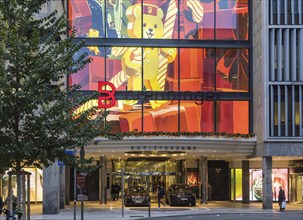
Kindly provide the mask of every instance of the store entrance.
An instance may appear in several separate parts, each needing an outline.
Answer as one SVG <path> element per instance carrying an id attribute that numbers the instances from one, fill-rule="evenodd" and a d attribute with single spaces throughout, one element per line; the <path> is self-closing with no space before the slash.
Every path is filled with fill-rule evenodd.
<path id="1" fill-rule="evenodd" d="M 180 178 L 177 177 L 181 175 L 177 170 L 178 166 L 177 167 L 178 161 L 172 161 L 167 158 L 130 158 L 124 162 L 122 161 L 114 161 L 113 165 L 112 182 L 115 183 L 122 184 L 122 178 L 121 171 L 124 166 L 124 188 L 126 189 L 130 187 L 135 185 L 139 186 L 143 186 L 146 191 L 153 198 L 157 198 L 157 189 L 158 185 L 162 184 L 166 190 L 170 184 L 177 183 Z"/>

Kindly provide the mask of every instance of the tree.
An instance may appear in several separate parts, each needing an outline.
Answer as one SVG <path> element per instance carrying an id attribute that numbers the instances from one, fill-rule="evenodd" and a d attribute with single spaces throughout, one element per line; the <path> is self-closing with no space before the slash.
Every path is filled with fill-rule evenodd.
<path id="1" fill-rule="evenodd" d="M 75 93 L 81 87 L 78 85 L 66 86 L 66 74 L 74 74 L 91 61 L 86 54 L 81 54 L 74 60 L 74 55 L 79 52 L 82 44 L 73 45 L 72 40 L 75 30 L 68 30 L 65 16 L 58 17 L 57 12 L 51 12 L 48 16 L 41 18 L 37 17 L 41 7 L 48 0 L 0 0 L 0 135 L 0 166 L 2 170 L 11 168 L 17 173 L 17 196 L 20 200 L 20 179 L 18 173 L 25 167 L 33 165 L 40 168 L 49 166 L 58 159 L 68 164 L 76 165 L 76 160 L 65 153 L 65 149 L 82 149 L 97 136 L 106 133 L 109 128 L 105 122 L 107 112 L 98 110 L 94 107 L 83 112 L 75 114 L 77 108 L 88 101 L 97 98 L 97 91 L 85 96 Z M 81 166 L 91 161 L 81 158 Z M 66 38 L 68 31 L 72 37 Z"/>

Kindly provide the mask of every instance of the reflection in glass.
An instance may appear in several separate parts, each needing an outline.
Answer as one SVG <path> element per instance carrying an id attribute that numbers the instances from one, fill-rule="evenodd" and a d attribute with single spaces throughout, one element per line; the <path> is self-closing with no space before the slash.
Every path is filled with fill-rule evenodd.
<path id="1" fill-rule="evenodd" d="M 216 89 L 222 91 L 234 92 L 235 91 L 248 92 L 249 88 L 249 63 L 248 59 L 249 59 L 248 49 L 217 49 L 217 73 L 216 80 L 217 84 Z"/>
<path id="2" fill-rule="evenodd" d="M 248 121 L 249 123 L 249 106 L 247 101 L 219 101 L 221 102 L 217 102 L 217 112 L 216 116 L 217 124 L 217 128 L 218 132 L 236 133 L 247 134 L 248 134 L 249 128 Z"/>

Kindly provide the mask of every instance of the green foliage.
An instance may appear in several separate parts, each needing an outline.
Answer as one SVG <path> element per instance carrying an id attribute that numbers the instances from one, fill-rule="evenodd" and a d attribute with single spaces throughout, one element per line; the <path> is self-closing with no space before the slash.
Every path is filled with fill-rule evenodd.
<path id="1" fill-rule="evenodd" d="M 107 112 L 92 108 L 78 115 L 74 115 L 74 110 L 91 99 L 97 99 L 97 92 L 84 96 L 74 93 L 80 87 L 76 84 L 67 88 L 66 83 L 67 74 L 73 74 L 80 70 L 91 61 L 86 54 L 80 55 L 75 61 L 73 57 L 80 49 L 83 44 L 73 45 L 72 40 L 74 31 L 67 29 L 65 16 L 59 17 L 56 11 L 42 18 L 36 16 L 45 0 L 0 0 L 0 134 L 0 167 L 4 169 L 12 166 L 17 171 L 26 166 L 48 166 L 57 159 L 61 160 L 68 164 L 79 165 L 75 159 L 65 154 L 65 149 L 79 149 L 93 140 L 96 136 L 106 134 L 109 128 L 106 126 L 105 119 Z M 84 166 L 92 161 L 83 159 L 80 164 Z M 66 37 L 69 30 L 72 37 Z"/>

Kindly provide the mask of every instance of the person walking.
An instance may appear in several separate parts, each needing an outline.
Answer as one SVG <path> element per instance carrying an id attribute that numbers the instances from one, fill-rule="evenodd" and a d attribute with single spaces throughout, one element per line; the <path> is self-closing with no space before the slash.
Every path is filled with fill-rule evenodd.
<path id="1" fill-rule="evenodd" d="M 111 193 L 112 201 L 115 201 L 116 199 L 116 187 L 117 189 L 116 183 L 113 183 L 111 186 Z"/>
<path id="2" fill-rule="evenodd" d="M 165 191 L 163 185 L 159 184 L 158 187 L 158 208 L 160 208 L 160 204 L 164 204 L 162 205 L 165 206 L 165 203 L 160 200 L 164 197 L 165 193 Z"/>
<path id="3" fill-rule="evenodd" d="M 284 211 L 285 209 L 285 207 L 282 207 L 282 202 L 285 201 L 285 193 L 281 185 L 279 188 L 278 201 L 280 209 L 280 211 Z"/>
<path id="4" fill-rule="evenodd" d="M 121 187 L 119 183 L 116 183 L 116 190 L 115 188 L 116 196 L 115 197 L 118 202 L 120 191 L 121 191 Z"/>
<path id="5" fill-rule="evenodd" d="M 211 201 L 212 199 L 212 193 L 213 189 L 210 183 L 208 183 L 208 200 Z"/>

